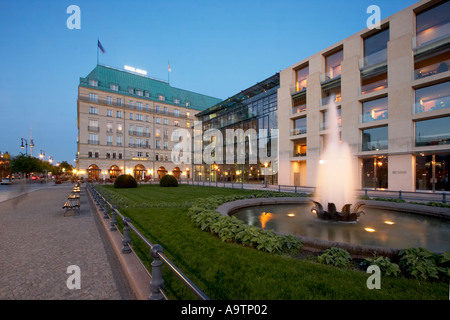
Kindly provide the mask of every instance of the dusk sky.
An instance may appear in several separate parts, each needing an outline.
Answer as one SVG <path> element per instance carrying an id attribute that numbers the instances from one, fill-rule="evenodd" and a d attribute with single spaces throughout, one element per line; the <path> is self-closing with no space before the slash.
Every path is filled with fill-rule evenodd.
<path id="1" fill-rule="evenodd" d="M 233 95 L 365 28 L 369 16 L 366 12 L 368 5 L 379 5 L 383 19 L 417 2 L 416 0 L 325 0 L 321 1 L 289 0 L 268 1 L 264 0 L 215 1 L 163 0 L 100 1 L 96 0 L 47 1 L 0 0 L 0 151 L 16 155 L 26 151 L 20 148 L 22 137 L 30 141 L 31 127 L 35 146 L 33 155 L 37 157 L 42 150 L 56 162 L 68 161 L 73 166 L 77 147 L 77 97 L 79 78 L 87 76 L 97 63 L 97 37 L 107 52 L 100 54 L 100 63 L 118 68 L 128 65 L 148 71 L 148 76 L 167 81 L 169 60 L 171 65 L 170 82 L 172 86 L 223 99 Z M 69 5 L 77 5 L 81 11 L 81 29 L 68 29 L 66 23 L 71 14 L 66 12 Z"/>

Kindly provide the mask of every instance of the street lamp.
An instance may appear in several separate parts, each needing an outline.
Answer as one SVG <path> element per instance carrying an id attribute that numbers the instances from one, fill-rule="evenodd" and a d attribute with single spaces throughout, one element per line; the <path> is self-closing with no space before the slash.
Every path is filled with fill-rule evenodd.
<path id="1" fill-rule="evenodd" d="M 264 172 L 264 180 L 265 188 L 267 188 L 267 182 L 268 184 L 267 177 L 267 170 L 268 164 L 266 161 L 264 164 L 265 169 Z"/>
<path id="2" fill-rule="evenodd" d="M 20 148 L 22 149 L 26 148 L 26 156 L 28 156 L 28 141 L 26 139 L 22 138 L 21 139 L 21 144 Z M 24 140 L 25 142 L 26 147 L 24 147 Z"/>

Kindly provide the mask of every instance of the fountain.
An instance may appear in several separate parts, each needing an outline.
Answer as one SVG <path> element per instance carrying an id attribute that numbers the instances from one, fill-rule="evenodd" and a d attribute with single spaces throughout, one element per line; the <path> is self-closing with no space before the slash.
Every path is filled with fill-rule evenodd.
<path id="1" fill-rule="evenodd" d="M 357 210 L 365 204 L 359 201 L 351 211 L 351 204 L 355 200 L 354 191 L 355 187 L 354 164 L 354 160 L 350 149 L 347 143 L 341 142 L 338 124 L 338 116 L 334 96 L 332 98 L 328 108 L 328 131 L 327 142 L 319 162 L 317 173 L 317 182 L 316 186 L 318 201 L 312 201 L 315 205 L 311 210 L 320 219 L 324 220 L 347 221 L 356 221 L 362 212 Z M 322 204 L 327 204 L 327 210 L 324 209 Z M 341 212 L 336 210 L 337 207 L 342 208 Z"/>

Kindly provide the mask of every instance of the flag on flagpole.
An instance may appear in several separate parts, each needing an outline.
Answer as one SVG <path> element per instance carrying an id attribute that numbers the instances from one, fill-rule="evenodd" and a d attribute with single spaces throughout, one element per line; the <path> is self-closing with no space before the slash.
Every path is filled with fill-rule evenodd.
<path id="1" fill-rule="evenodd" d="M 98 39 L 98 48 L 103 52 L 101 53 L 105 53 L 105 51 L 102 45 Z"/>

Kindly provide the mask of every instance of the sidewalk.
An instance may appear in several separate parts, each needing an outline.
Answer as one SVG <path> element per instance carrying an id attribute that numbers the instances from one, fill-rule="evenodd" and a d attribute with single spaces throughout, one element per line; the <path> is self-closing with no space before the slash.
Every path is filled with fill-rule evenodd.
<path id="1" fill-rule="evenodd" d="M 79 215 L 69 214 L 65 217 L 62 207 L 74 185 L 71 184 L 49 186 L 5 200 L 0 203 L 0 246 L 1 250 L 0 261 L 0 299 L 7 300 L 104 300 L 108 299 L 119 300 L 135 299 L 115 254 L 100 224 L 99 218 L 94 209 L 84 186 L 81 189 L 81 209 Z M 67 282 L 72 273 L 67 273 L 67 268 L 72 265 L 80 267 L 81 289 L 68 289 Z"/>

